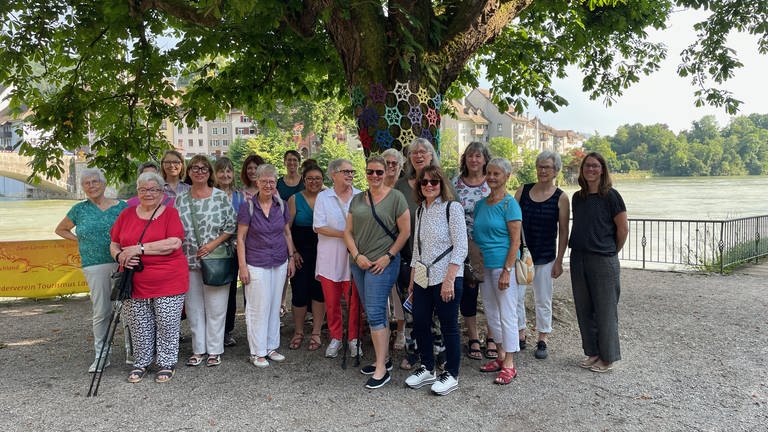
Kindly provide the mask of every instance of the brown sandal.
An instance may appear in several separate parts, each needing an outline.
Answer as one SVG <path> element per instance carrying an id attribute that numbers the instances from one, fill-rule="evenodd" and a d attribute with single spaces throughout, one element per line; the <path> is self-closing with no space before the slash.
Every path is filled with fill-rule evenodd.
<path id="1" fill-rule="evenodd" d="M 313 333 L 310 338 L 309 341 L 308 349 L 309 351 L 313 351 L 317 350 L 322 346 L 321 335 L 319 334 L 315 334 Z"/>
<path id="2" fill-rule="evenodd" d="M 294 350 L 299 349 L 303 343 L 304 338 L 304 334 L 302 333 L 295 333 L 293 337 L 291 339 L 289 345 L 289 349 Z"/>

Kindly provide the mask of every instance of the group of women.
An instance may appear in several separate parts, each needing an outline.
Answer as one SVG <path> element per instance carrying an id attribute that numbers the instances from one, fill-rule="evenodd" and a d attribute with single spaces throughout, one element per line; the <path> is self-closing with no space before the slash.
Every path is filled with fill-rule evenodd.
<path id="1" fill-rule="evenodd" d="M 89 199 L 74 206 L 55 231 L 63 237 L 78 240 L 94 307 L 93 331 L 97 356 L 109 314 L 109 276 L 119 265 L 133 270 L 134 293 L 124 307 L 134 358 L 128 382 L 141 382 L 152 362 L 157 365 L 156 382 L 172 379 L 178 358 L 180 319 L 184 307 L 192 335 L 192 354 L 185 364 L 219 366 L 225 346 L 232 346 L 237 275 L 244 285 L 246 325 L 251 364 L 261 368 L 286 359 L 280 352 L 280 319 L 286 279 L 291 279 L 294 331 L 287 348 L 296 350 L 305 344 L 305 317 L 310 310 L 314 317 L 307 347 L 311 352 L 322 347 L 321 329 L 326 318 L 330 339 L 324 355 L 335 358 L 343 347 L 353 356 L 361 354 L 360 308 L 364 308 L 376 361 L 361 369 L 371 389 L 382 387 L 391 379 L 389 307 L 394 302 L 398 327 L 394 348 L 405 346 L 404 316 L 400 307 L 405 296 L 412 302 L 413 328 L 420 365 L 405 381 L 412 389 L 428 385 L 440 396 L 457 390 L 461 349 L 458 313 L 462 314 L 468 331 L 467 357 L 478 360 L 483 358 L 476 317 L 478 296 L 482 295 L 488 327 L 484 355 L 491 360 L 479 370 L 496 374 L 494 382 L 508 385 L 517 374 L 513 354 L 526 347 L 525 286 L 516 284 L 515 263 L 523 240 L 532 253 L 536 270 L 533 285 L 538 336 L 535 358 L 547 358 L 547 336 L 552 330 L 552 279 L 562 275 L 564 254 L 569 243 L 569 199 L 555 184 L 562 163 L 556 153 L 544 152 L 536 159 L 537 182 L 520 187 L 512 197 L 506 190 L 512 167 L 508 159 L 492 158 L 484 143 L 470 143 L 461 158 L 461 173 L 454 179 L 446 179 L 430 141 L 417 138 L 409 147 L 406 159 L 396 150 L 368 158 L 365 169 L 367 191 L 361 192 L 352 185 L 356 172 L 350 160 L 331 160 L 327 170 L 333 186 L 323 188 L 324 171 L 315 164 L 305 164 L 299 174 L 300 156 L 295 152 L 285 153 L 288 175 L 279 179 L 276 169 L 254 154 L 246 159 L 241 170 L 242 190 L 233 188 L 234 168 L 226 157 L 213 164 L 203 155 L 193 157 L 186 168 L 182 156 L 173 150 L 165 153 L 159 167 L 142 167 L 137 182 L 138 206 L 104 198 L 105 179 L 99 170 L 85 171 L 82 184 Z M 604 158 L 592 152 L 582 162 L 579 178 L 581 189 L 573 197 L 573 231 L 570 235 L 572 284 L 585 358 L 578 365 L 596 372 L 609 371 L 620 358 L 618 336 L 619 267 L 617 255 L 627 236 L 626 210 L 620 195 L 612 187 Z M 207 285 L 200 261 L 223 248 L 234 248 L 231 283 Z M 445 349 L 445 365 L 441 374 L 432 347 L 437 334 Z M 347 341 L 343 341 L 342 297 L 348 308 Z M 90 367 L 92 372 L 108 365 L 107 359 Z"/>

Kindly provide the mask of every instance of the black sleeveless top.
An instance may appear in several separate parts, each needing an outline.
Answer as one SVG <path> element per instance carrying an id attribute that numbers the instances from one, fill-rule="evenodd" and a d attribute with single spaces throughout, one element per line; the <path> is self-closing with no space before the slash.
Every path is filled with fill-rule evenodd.
<path id="1" fill-rule="evenodd" d="M 533 201 L 529 195 L 534 183 L 524 185 L 519 202 L 523 216 L 522 220 L 524 233 L 527 245 L 530 250 L 535 265 L 547 264 L 555 259 L 557 251 L 556 242 L 558 231 L 559 210 L 558 201 L 563 192 L 559 187 L 547 200 L 540 202 Z"/>

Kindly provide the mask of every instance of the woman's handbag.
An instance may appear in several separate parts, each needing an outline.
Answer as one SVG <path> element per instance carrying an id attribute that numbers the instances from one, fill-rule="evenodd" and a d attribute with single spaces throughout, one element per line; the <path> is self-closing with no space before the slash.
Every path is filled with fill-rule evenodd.
<path id="1" fill-rule="evenodd" d="M 207 255 L 199 259 L 201 267 L 202 278 L 205 285 L 216 286 L 229 285 L 234 278 L 235 269 L 233 260 L 234 252 L 230 241 L 225 241 Z M 190 201 L 190 212 L 198 248 L 202 245 L 198 230 L 198 224 L 194 209 L 194 204 Z"/>
<path id="2" fill-rule="evenodd" d="M 526 244 L 524 233 L 521 226 L 521 250 L 520 257 L 516 259 L 515 266 L 515 274 L 518 285 L 528 285 L 532 283 L 535 275 L 535 268 L 530 251 Z"/>
<path id="3" fill-rule="evenodd" d="M 418 285 L 423 288 L 427 288 L 429 285 L 429 267 L 430 267 L 441 260 L 453 250 L 453 244 L 440 255 L 434 259 L 432 263 L 428 265 L 420 261 L 416 261 L 413 267 L 414 271 L 414 284 Z M 420 256 L 422 252 L 422 244 L 420 236 L 421 226 L 421 217 L 423 208 L 421 205 L 417 211 L 417 218 L 419 222 L 418 226 L 419 226 L 417 234 L 417 245 Z M 446 215 L 447 223 L 450 224 L 450 209 L 451 201 L 449 201 L 446 206 Z"/>
<path id="4" fill-rule="evenodd" d="M 123 301 L 131 298 L 132 292 L 132 282 L 133 270 L 126 268 L 121 265 L 111 276 L 111 295 L 110 297 L 112 301 Z"/>

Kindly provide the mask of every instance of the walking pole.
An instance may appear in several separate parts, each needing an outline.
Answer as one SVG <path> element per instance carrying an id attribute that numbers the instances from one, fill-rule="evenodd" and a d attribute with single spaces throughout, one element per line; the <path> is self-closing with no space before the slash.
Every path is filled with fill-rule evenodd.
<path id="1" fill-rule="evenodd" d="M 109 325 L 102 341 L 102 345 L 97 363 L 96 372 L 93 374 L 88 392 L 86 397 L 97 396 L 105 365 L 106 359 L 109 358 L 109 355 L 116 330 L 120 321 L 120 313 L 122 309 L 122 301 L 116 301 L 115 300 Z"/>
<path id="2" fill-rule="evenodd" d="M 342 357 L 341 368 L 346 371 L 347 368 L 347 362 L 348 342 L 347 342 L 349 334 L 347 329 L 349 324 L 349 315 L 350 301 L 344 297 L 342 288 L 342 294 L 341 299 L 346 306 L 346 308 L 342 307 L 342 328 L 343 332 L 342 337 Z M 344 325 L 344 312 L 347 308 L 347 326 Z M 352 283 L 350 279 L 350 297 L 351 295 L 351 289 Z"/>

